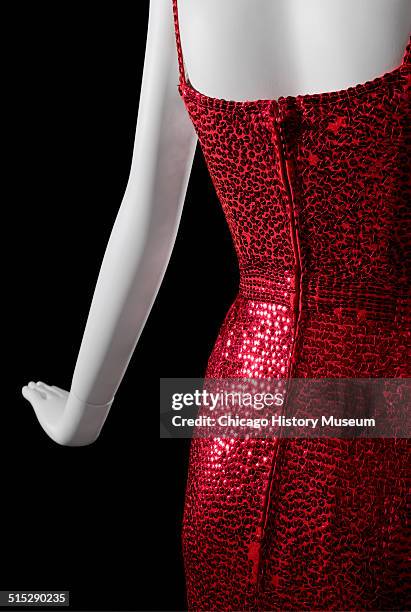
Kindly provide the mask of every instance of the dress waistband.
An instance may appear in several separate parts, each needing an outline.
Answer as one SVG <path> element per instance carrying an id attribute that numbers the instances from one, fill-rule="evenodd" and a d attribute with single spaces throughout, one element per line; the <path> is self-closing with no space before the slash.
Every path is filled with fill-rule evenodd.
<path id="1" fill-rule="evenodd" d="M 301 309 L 313 313 L 320 313 L 334 315 L 349 315 L 356 320 L 367 319 L 398 321 L 410 321 L 410 308 L 411 296 L 406 284 L 386 284 L 359 282 L 354 279 L 342 279 L 330 276 L 317 276 L 302 280 L 301 291 Z M 239 296 L 245 298 L 270 303 L 276 303 L 293 308 L 297 298 L 296 291 L 291 278 L 277 279 L 271 279 L 261 276 L 250 276 L 240 275 Z"/>

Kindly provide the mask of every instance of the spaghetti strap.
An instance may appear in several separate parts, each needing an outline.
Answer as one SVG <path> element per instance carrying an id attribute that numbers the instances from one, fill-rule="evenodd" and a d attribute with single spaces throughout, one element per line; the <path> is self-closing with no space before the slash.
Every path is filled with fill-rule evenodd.
<path id="1" fill-rule="evenodd" d="M 403 66 L 405 66 L 409 67 L 411 63 L 411 36 L 410 34 L 408 41 L 408 43 L 405 50 L 403 58 Z"/>
<path id="2" fill-rule="evenodd" d="M 180 80 L 180 85 L 185 85 L 187 81 L 186 77 L 186 73 L 182 51 L 181 41 L 180 34 L 178 13 L 177 0 L 173 0 L 173 11 L 174 19 L 175 35 L 178 59 Z"/>

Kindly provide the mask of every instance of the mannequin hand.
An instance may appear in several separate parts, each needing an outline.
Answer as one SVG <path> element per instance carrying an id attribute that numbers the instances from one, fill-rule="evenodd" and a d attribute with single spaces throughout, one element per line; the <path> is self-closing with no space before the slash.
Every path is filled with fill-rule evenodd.
<path id="1" fill-rule="evenodd" d="M 68 392 L 55 386 L 50 386 L 40 381 L 37 384 L 33 382 L 29 382 L 28 386 L 22 387 L 22 394 L 31 404 L 40 423 L 49 435 L 53 437 L 52 433 L 48 430 L 53 428 L 62 418 L 68 397 Z"/>
<path id="2" fill-rule="evenodd" d="M 90 444 L 96 440 L 100 432 L 113 401 L 103 405 L 97 405 L 89 404 L 79 399 L 75 395 L 55 386 L 50 386 L 38 380 L 37 384 L 32 382 L 22 388 L 22 395 L 30 402 L 41 425 L 48 435 L 59 444 L 73 446 L 80 446 Z"/>

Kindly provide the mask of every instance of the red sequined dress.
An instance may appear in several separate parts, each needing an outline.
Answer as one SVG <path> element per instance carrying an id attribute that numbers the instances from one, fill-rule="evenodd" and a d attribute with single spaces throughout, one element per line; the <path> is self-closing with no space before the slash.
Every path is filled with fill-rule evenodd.
<path id="1" fill-rule="evenodd" d="M 355 378 L 409 378 L 410 373 L 410 71 L 411 43 L 407 47 L 400 67 L 367 82 L 337 92 L 281 97 L 276 100 L 232 101 L 210 97 L 197 91 L 186 77 L 179 34 L 177 0 L 172 0 L 180 74 L 179 91 L 191 119 L 232 236 L 240 268 L 240 289 L 226 316 L 208 363 L 206 378 L 262 377 Z M 183 525 L 183 546 L 189 610 L 409 610 L 408 542 L 405 536 L 406 495 L 409 491 L 409 446 L 406 439 L 314 439 L 216 440 L 212 438 L 192 440 Z"/>

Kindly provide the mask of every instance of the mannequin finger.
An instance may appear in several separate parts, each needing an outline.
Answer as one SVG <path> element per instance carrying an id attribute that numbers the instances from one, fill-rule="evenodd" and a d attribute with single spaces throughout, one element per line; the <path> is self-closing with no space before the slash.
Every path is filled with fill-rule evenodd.
<path id="1" fill-rule="evenodd" d="M 28 385 L 28 387 L 39 394 L 43 399 L 47 399 L 47 392 L 43 387 L 43 389 L 37 385 L 34 381 L 30 381 Z"/>
<path id="2" fill-rule="evenodd" d="M 22 389 L 22 393 L 23 397 L 29 401 L 32 404 L 38 403 L 41 400 L 46 399 L 46 397 L 42 395 L 41 391 L 32 388 L 28 386 L 24 386 Z"/>
<path id="3" fill-rule="evenodd" d="M 44 390 L 48 393 L 55 395 L 57 394 L 55 389 L 51 386 L 41 381 L 37 381 L 37 386 Z"/>

